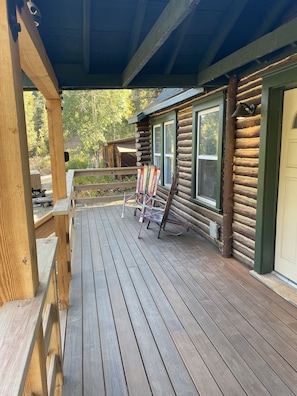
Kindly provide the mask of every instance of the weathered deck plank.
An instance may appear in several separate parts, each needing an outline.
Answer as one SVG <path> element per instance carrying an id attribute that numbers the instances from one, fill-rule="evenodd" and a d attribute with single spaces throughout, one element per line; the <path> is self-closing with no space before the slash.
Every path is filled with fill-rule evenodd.
<path id="1" fill-rule="evenodd" d="M 294 395 L 297 391 L 297 309 L 250 276 L 247 269 L 234 260 L 222 258 L 218 251 L 191 232 L 177 238 L 164 233 L 159 241 L 155 224 L 148 230 L 143 226 L 142 239 L 137 239 L 139 223 L 129 211 L 124 219 L 120 219 L 120 206 L 107 207 L 82 209 L 77 211 L 73 260 L 73 275 L 70 291 L 70 306 L 67 325 L 64 364 L 64 395 L 203 395 L 230 395 L 251 394 Z"/>

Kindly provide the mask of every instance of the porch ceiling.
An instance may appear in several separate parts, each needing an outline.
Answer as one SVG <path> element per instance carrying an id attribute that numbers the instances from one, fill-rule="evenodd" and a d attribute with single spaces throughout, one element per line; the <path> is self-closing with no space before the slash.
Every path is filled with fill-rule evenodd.
<path id="1" fill-rule="evenodd" d="M 281 54 L 295 52 L 294 43 L 297 39 L 296 21 L 297 9 L 295 0 L 182 0 L 53 0 L 49 1 L 34 0 L 43 16 L 38 30 L 61 89 L 115 88 L 128 87 L 189 87 L 205 85 L 220 85 L 226 83 L 226 79 L 230 73 L 242 73 L 251 68 L 257 68 L 262 62 L 269 63 Z M 30 87 L 30 82 L 24 78 L 24 87 Z"/>

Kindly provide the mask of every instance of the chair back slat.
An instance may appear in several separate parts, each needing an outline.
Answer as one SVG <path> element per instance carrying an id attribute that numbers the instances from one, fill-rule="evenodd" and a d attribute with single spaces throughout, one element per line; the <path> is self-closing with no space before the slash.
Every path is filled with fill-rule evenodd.
<path id="1" fill-rule="evenodd" d="M 134 193 L 127 197 L 125 192 L 123 202 L 121 218 L 124 218 L 125 206 L 132 206 L 135 208 L 134 215 L 136 215 L 136 210 L 138 209 L 142 210 L 143 205 L 147 202 L 148 197 L 152 198 L 156 195 L 160 174 L 160 169 L 153 165 L 144 165 L 138 168 L 137 173 L 136 189 Z M 142 221 L 142 215 L 139 220 Z"/>

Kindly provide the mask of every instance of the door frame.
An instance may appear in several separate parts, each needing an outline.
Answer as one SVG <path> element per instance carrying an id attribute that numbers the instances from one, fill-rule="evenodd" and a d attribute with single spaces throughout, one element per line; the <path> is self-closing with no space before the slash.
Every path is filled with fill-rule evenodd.
<path id="1" fill-rule="evenodd" d="M 283 102 L 283 92 L 288 89 L 297 87 L 297 60 L 280 69 L 262 74 L 263 80 L 261 106 L 260 148 L 259 157 L 258 189 L 257 194 L 256 228 L 254 270 L 260 274 L 270 273 L 274 270 L 277 201 L 279 177 L 280 155 L 282 124 Z"/>

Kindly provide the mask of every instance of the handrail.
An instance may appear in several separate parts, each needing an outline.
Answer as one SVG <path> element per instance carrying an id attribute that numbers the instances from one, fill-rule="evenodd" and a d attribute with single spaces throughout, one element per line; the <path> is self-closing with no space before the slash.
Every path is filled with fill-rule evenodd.
<path id="1" fill-rule="evenodd" d="M 94 204 L 101 204 L 114 201 L 123 200 L 124 194 L 114 195 L 106 195 L 93 197 L 83 198 L 79 198 L 77 192 L 84 190 L 97 191 L 102 189 L 107 190 L 117 190 L 123 191 L 127 188 L 135 188 L 136 184 L 136 177 L 134 181 L 124 181 L 122 180 L 124 176 L 136 176 L 138 167 L 125 167 L 117 168 L 117 167 L 89 169 L 81 169 L 73 170 L 74 182 L 72 190 L 75 204 L 81 204 L 85 205 Z M 79 185 L 75 185 L 75 176 L 94 176 L 98 177 L 105 176 L 113 176 L 114 180 L 113 182 L 90 184 Z"/>
<path id="2" fill-rule="evenodd" d="M 0 311 L 0 354 L 1 358 L 0 373 L 0 395 L 16 396 L 33 392 L 34 384 L 45 383 L 48 389 L 55 389 L 62 386 L 62 363 L 60 332 L 58 322 L 59 317 L 55 277 L 55 258 L 57 243 L 57 238 L 50 238 L 37 241 L 37 251 L 39 275 L 39 285 L 35 298 L 22 300 L 5 302 Z M 48 324 L 47 329 L 42 329 L 42 316 L 47 303 L 51 305 L 51 321 L 43 321 Z M 40 333 L 44 337 L 47 332 L 47 346 L 46 351 L 40 343 Z M 46 378 L 37 378 L 36 366 L 39 366 L 40 376 L 47 372 Z M 56 366 L 56 370 L 46 370 L 46 367 L 52 367 Z M 39 347 L 39 355 L 33 352 Z"/>

